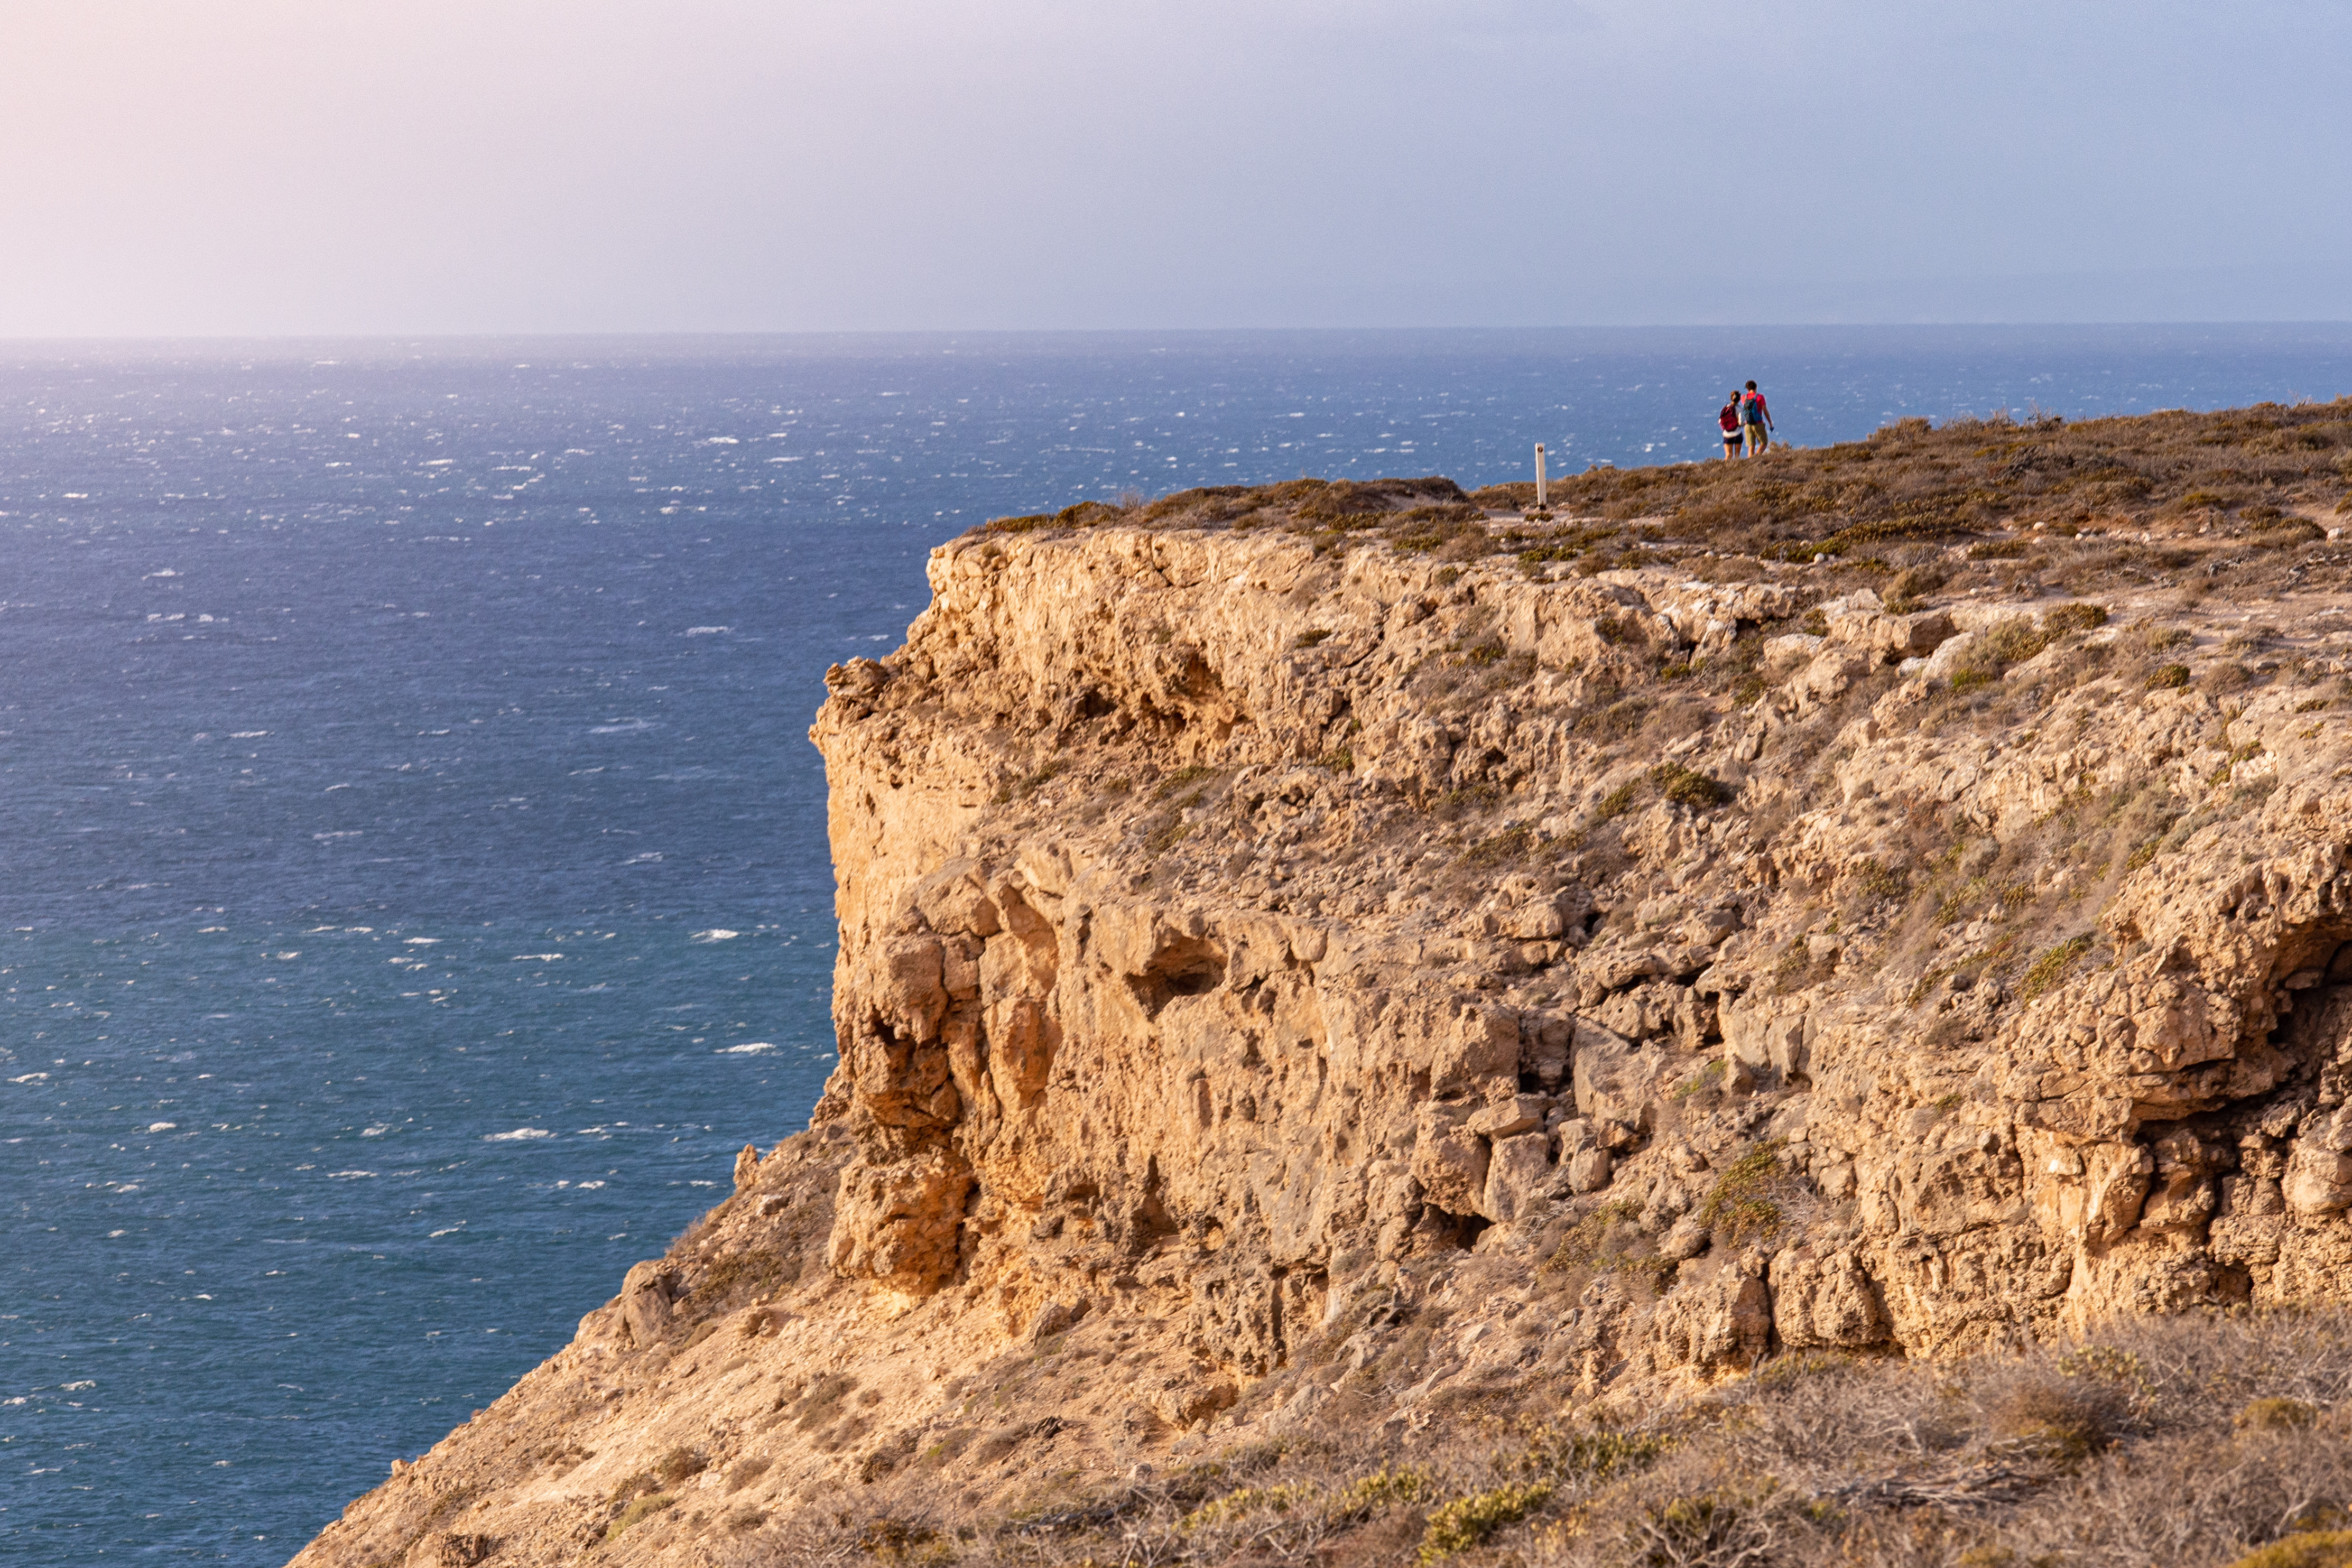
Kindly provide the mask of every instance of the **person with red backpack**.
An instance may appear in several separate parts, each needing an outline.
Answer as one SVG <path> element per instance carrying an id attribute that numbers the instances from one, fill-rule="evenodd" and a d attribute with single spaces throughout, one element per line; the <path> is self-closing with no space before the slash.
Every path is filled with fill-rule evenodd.
<path id="1" fill-rule="evenodd" d="M 1742 446 L 1741 393 L 1736 387 L 1719 412 L 1718 421 L 1722 433 L 1725 460 L 1739 457 Z"/>
<path id="2" fill-rule="evenodd" d="M 1754 380 L 1746 382 L 1745 395 L 1740 399 L 1740 416 L 1745 428 L 1747 455 L 1755 455 L 1763 453 L 1769 445 L 1770 418 L 1767 402 Z"/>

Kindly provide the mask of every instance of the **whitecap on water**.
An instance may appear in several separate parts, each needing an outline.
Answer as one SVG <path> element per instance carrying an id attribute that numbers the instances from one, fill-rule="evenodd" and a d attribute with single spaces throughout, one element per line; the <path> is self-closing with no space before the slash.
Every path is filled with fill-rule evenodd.
<path id="1" fill-rule="evenodd" d="M 593 735 L 602 735 L 646 731 L 655 727 L 650 722 L 633 717 L 625 720 L 616 720 L 604 725 L 591 727 L 588 732 Z"/>
<path id="2" fill-rule="evenodd" d="M 712 928 L 706 930 L 695 932 L 690 935 L 690 941 L 713 943 L 735 938 L 740 935 L 738 931 L 723 928 Z"/>
<path id="3" fill-rule="evenodd" d="M 731 632 L 731 626 L 720 625 L 706 625 L 688 628 L 683 634 L 688 636 L 712 635 Z"/>
<path id="4" fill-rule="evenodd" d="M 362 1130 L 362 1136 L 373 1137 L 382 1135 L 391 1130 L 389 1124 L 382 1124 L 366 1127 Z"/>
<path id="5" fill-rule="evenodd" d="M 500 1134 L 486 1135 L 483 1141 L 512 1141 L 545 1138 L 555 1135 L 549 1130 L 533 1128 L 525 1126 Z"/>
<path id="6" fill-rule="evenodd" d="M 327 1173 L 329 1179 L 348 1178 L 363 1178 L 375 1176 L 377 1173 L 366 1170 L 352 1169 Z"/>
<path id="7" fill-rule="evenodd" d="M 560 961 L 566 956 L 561 953 L 514 955 L 511 961 Z"/>
<path id="8" fill-rule="evenodd" d="M 436 945 L 441 939 L 418 936 L 404 939 L 404 945 Z"/>
<path id="9" fill-rule="evenodd" d="M 170 1122 L 159 1122 L 150 1124 L 147 1129 L 150 1133 L 176 1129 L 177 1124 Z"/>
<path id="10" fill-rule="evenodd" d="M 763 1052 L 776 1049 L 772 1042 L 752 1042 L 724 1048 L 716 1052 L 719 1054 L 736 1054 Z"/>

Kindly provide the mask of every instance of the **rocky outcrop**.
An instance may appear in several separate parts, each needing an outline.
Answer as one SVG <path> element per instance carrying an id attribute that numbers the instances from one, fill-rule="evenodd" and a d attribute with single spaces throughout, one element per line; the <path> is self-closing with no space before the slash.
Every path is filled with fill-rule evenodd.
<path id="1" fill-rule="evenodd" d="M 303 1562 L 371 1563 L 402 1542 L 499 1540 L 499 1562 L 561 1562 L 614 1526 L 672 1448 L 698 1465 L 607 1549 L 614 1560 L 753 1561 L 814 1510 L 882 1507 L 904 1486 L 974 1511 L 1230 1436 L 1328 1426 L 1409 1443 L 1444 1411 L 1618 1401 L 1743 1373 L 1782 1351 L 1931 1355 L 2075 1332 L 2110 1313 L 2352 1295 L 2352 760 L 2342 633 L 2279 632 L 2251 665 L 2207 615 L 2114 599 L 2092 608 L 1982 593 L 1895 612 L 1858 576 L 1789 567 L 1708 581 L 1704 553 L 1582 576 L 1507 559 L 1454 561 L 1275 528 L 1157 530 L 1117 525 L 960 538 L 932 555 L 933 601 L 890 658 L 837 666 L 812 735 L 826 758 L 841 935 L 833 1010 L 841 1063 L 810 1131 L 738 1167 L 737 1194 L 666 1260 L 639 1266 L 564 1354 L 312 1544 Z M 464 1477 L 465 1507 L 432 1508 L 420 1472 Z"/>

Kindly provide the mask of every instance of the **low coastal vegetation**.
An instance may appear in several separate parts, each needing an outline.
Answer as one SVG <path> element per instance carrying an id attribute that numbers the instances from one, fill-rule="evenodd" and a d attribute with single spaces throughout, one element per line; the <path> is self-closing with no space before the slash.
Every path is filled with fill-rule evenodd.
<path id="1" fill-rule="evenodd" d="M 1839 448 L 1565 479 L 1551 499 L 1427 478 L 1205 489 L 998 521 L 936 559 L 934 603 L 898 653 L 835 667 L 815 731 L 834 784 L 845 900 L 835 1075 L 808 1132 L 737 1160 L 736 1189 L 588 1319 L 570 1351 L 324 1534 L 304 1568 L 415 1561 L 624 1563 L 1612 1568 L 2258 1568 L 2352 1562 L 2352 1109 L 2351 771 L 2351 404 L 2111 421 L 1908 423 Z"/>
<path id="2" fill-rule="evenodd" d="M 1551 1412 L 1458 1410 L 1438 1441 L 1407 1445 L 1394 1433 L 1261 1443 L 1099 1490 L 1063 1478 L 1056 1499 L 1003 1517 L 975 1521 L 947 1511 L 845 1518 L 802 1531 L 766 1561 L 1129 1568 L 1162 1564 L 1473 1564 L 1486 1568 L 2018 1568 L 2099 1563 L 2229 1568 L 2345 1563 L 2352 1552 L 2352 1318 L 2334 1312 L 2285 1311 L 2207 1319 L 2123 1321 L 2080 1344 L 1933 1362 L 1792 1354 L 1669 1410 L 1597 1418 Z"/>
<path id="3" fill-rule="evenodd" d="M 1328 482 L 1305 478 L 1265 486 L 1213 486 L 992 521 L 982 528 L 999 533 L 1118 526 L 1292 529 L 1329 546 L 1370 536 L 1400 551 L 1460 561 L 1507 554 L 1533 574 L 1557 569 L 1589 573 L 1706 551 L 1717 577 L 1737 578 L 1765 561 L 1856 569 L 1883 582 L 1893 609 L 1956 576 L 2023 590 L 2045 581 L 2063 591 L 2268 568 L 2339 526 L 2352 505 L 2352 398 L 2326 402 L 2069 422 L 2048 417 L 1900 421 L 1860 440 L 1817 448 L 1778 446 L 1758 459 L 1620 469 L 1603 465 L 1555 482 L 1540 512 L 1531 481 L 1466 491 L 1442 476 Z M 1969 543 L 1959 567 L 1906 576 L 1898 547 L 1929 541 Z"/>

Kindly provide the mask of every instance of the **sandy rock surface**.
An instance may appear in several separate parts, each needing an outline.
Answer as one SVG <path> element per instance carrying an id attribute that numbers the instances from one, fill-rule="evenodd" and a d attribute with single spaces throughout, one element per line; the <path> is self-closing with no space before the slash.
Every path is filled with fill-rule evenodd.
<path id="1" fill-rule="evenodd" d="M 903 1497 L 975 1514 L 1080 1497 L 1090 1484 L 1253 1436 L 1347 1428 L 1402 1442 L 1460 1412 L 1640 1398 L 1743 1372 L 1784 1349 L 1932 1355 L 2063 1333 L 2113 1312 L 2352 1295 L 2352 632 L 2334 599 L 2262 605 L 2271 635 L 2247 652 L 2234 606 L 2110 597 L 2096 616 L 1977 591 L 1895 612 L 1868 587 L 1824 599 L 1796 569 L 1710 582 L 1677 562 L 1580 576 L 1248 531 L 1108 528 L 960 538 L 932 555 L 933 601 L 890 658 L 837 666 L 812 735 L 826 758 L 842 937 L 834 1008 L 841 1063 L 808 1130 L 737 1162 L 736 1191 L 665 1258 L 638 1264 L 563 1352 L 348 1511 L 295 1561 L 306 1564 L 787 1562 L 809 1522 L 884 1516 Z"/>

